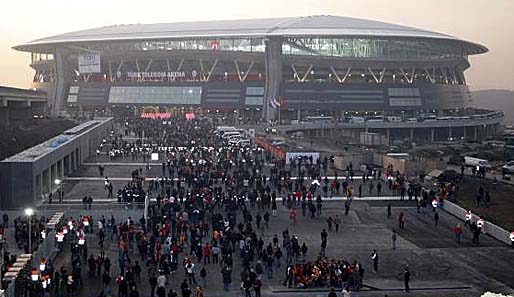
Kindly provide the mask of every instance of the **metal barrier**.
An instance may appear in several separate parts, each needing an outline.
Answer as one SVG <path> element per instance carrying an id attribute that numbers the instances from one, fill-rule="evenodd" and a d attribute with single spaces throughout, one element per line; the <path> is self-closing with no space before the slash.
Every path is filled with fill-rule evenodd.
<path id="1" fill-rule="evenodd" d="M 5 297 L 15 297 L 15 286 L 14 281 L 5 289 L 4 294 Z"/>
<path id="2" fill-rule="evenodd" d="M 4 292 L 0 297 L 17 297 L 26 296 L 26 290 L 27 282 L 30 276 L 30 271 L 34 268 L 39 270 L 43 258 L 47 261 L 53 261 L 57 255 L 58 249 L 56 249 L 55 244 L 56 227 L 61 221 L 65 213 L 59 212 L 52 217 L 46 225 L 45 235 L 41 242 L 39 243 L 38 248 L 33 254 L 24 254 L 18 256 L 17 261 L 9 271 L 4 275 L 3 282 L 8 284 Z"/>
<path id="3" fill-rule="evenodd" d="M 53 262 L 58 250 L 56 250 L 55 245 L 55 230 L 51 230 L 51 231 L 47 233 L 46 238 L 40 244 L 38 249 L 33 254 L 32 262 L 32 266 L 38 268 L 43 258 L 48 262 L 49 261 Z"/>

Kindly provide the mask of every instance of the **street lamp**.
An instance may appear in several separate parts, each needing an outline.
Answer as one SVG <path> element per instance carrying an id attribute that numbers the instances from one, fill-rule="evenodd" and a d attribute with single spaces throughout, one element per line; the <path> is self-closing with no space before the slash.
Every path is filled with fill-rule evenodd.
<path id="1" fill-rule="evenodd" d="M 60 187 L 62 182 L 60 179 L 55 179 L 54 182 L 56 186 L 57 187 L 59 192 L 58 191 L 59 198 L 58 196 L 58 201 L 60 204 L 62 197 L 62 187 Z"/>
<path id="2" fill-rule="evenodd" d="M 25 214 L 28 218 L 28 224 L 29 234 L 28 241 L 29 253 L 33 254 L 32 253 L 32 247 L 31 236 L 32 238 L 31 229 L 31 217 L 34 213 L 34 211 L 32 208 L 29 208 L 25 209 Z"/>

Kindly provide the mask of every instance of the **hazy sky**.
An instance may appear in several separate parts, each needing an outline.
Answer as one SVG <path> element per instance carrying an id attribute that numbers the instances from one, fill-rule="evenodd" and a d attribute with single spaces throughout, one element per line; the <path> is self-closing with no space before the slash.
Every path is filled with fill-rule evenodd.
<path id="1" fill-rule="evenodd" d="M 448 34 L 463 39 L 482 44 L 489 48 L 490 52 L 482 55 L 471 57 L 471 68 L 466 73 L 467 79 L 472 89 L 500 88 L 514 89 L 514 0 L 293 0 L 187 0 L 183 1 L 173 0 L 155 1 L 149 0 L 1 0 L 2 12 L 0 18 L 0 85 L 28 87 L 32 78 L 33 72 L 28 65 L 30 60 L 29 54 L 13 51 L 11 47 L 34 39 L 72 31 L 116 24 L 143 23 L 249 18 L 300 16 L 324 14 L 365 18 L 411 26 Z"/>

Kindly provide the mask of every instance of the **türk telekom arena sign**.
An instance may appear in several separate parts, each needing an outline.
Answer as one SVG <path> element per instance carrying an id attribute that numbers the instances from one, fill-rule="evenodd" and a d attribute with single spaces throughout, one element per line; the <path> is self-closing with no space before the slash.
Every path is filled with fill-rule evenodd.
<path id="1" fill-rule="evenodd" d="M 127 76 L 128 78 L 137 79 L 162 79 L 166 78 L 170 79 L 185 78 L 187 74 L 183 71 L 159 71 L 157 72 L 127 72 Z"/>

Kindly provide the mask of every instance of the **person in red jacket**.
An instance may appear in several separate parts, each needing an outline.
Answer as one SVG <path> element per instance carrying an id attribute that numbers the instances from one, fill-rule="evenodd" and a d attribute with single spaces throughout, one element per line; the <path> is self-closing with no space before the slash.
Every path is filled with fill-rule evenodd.
<path id="1" fill-rule="evenodd" d="M 208 242 L 203 248 L 204 264 L 210 264 L 211 247 Z"/>
<path id="2" fill-rule="evenodd" d="M 455 239 L 457 243 L 460 243 L 462 231 L 462 228 L 459 222 L 455 227 L 454 229 Z"/>
<path id="3" fill-rule="evenodd" d="M 295 208 L 293 207 L 290 212 L 290 219 L 293 223 L 294 225 L 296 222 L 297 212 Z"/>

